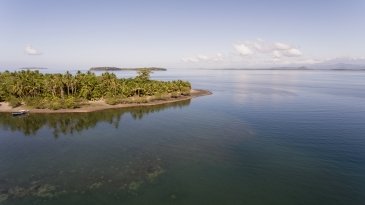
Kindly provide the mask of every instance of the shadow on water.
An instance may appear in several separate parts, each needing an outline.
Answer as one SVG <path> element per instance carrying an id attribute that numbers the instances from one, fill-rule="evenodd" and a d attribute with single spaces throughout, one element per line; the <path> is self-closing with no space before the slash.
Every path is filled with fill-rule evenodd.
<path id="1" fill-rule="evenodd" d="M 150 107 L 111 109 L 102 111 L 86 113 L 75 113 L 53 114 L 30 114 L 26 116 L 18 117 L 14 117 L 7 113 L 0 113 L 0 127 L 5 130 L 18 131 L 22 132 L 25 136 L 36 135 L 41 128 L 46 127 L 52 130 L 55 138 L 56 138 L 61 134 L 72 134 L 76 132 L 79 133 L 83 131 L 94 127 L 101 122 L 105 122 L 110 124 L 117 128 L 118 128 L 122 116 L 129 113 L 135 120 L 139 120 L 150 113 L 153 113 L 172 108 L 180 108 L 189 106 L 190 100 L 183 101 L 160 105 L 155 105 Z"/>

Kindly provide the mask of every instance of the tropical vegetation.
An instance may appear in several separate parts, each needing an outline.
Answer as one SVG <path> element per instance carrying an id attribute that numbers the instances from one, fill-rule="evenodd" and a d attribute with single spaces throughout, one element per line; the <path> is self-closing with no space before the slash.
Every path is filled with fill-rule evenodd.
<path id="1" fill-rule="evenodd" d="M 156 100 L 164 100 L 190 94 L 191 85 L 189 82 L 180 80 L 170 81 L 159 81 L 150 79 L 151 70 L 145 69 L 137 70 L 137 76 L 133 78 L 119 78 L 113 73 L 106 72 L 98 75 L 89 71 L 85 73 L 79 71 L 74 75 L 67 71 L 65 74 L 45 74 L 38 71 L 25 70 L 12 72 L 6 71 L 0 73 L 0 101 L 7 101 L 11 106 L 16 107 L 24 104 L 31 107 L 42 109 L 46 108 L 50 109 L 73 108 L 79 107 L 89 101 L 98 100 L 103 100 L 109 104 L 132 103 L 144 103 Z"/>

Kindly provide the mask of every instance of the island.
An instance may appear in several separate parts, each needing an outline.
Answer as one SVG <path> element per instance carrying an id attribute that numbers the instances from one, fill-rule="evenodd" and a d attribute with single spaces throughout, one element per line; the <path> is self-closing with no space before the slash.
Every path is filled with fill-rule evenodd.
<path id="1" fill-rule="evenodd" d="M 23 68 L 19 68 L 19 70 L 45 70 L 49 68 L 41 67 L 21 67 Z"/>
<path id="2" fill-rule="evenodd" d="M 142 70 L 159 71 L 164 71 L 168 70 L 166 68 L 152 67 L 136 68 L 126 68 L 110 67 L 93 67 L 88 70 L 93 71 L 137 71 Z"/>
<path id="3" fill-rule="evenodd" d="M 190 82 L 180 80 L 168 81 L 150 80 L 151 69 L 139 69 L 135 78 L 118 78 L 114 73 L 104 72 L 100 76 L 90 71 L 84 73 L 79 71 L 74 75 L 67 71 L 65 74 L 45 74 L 38 71 L 26 70 L 12 72 L 6 71 L 0 73 L 0 112 L 16 112 L 22 110 L 29 110 L 33 113 L 55 113 L 78 112 L 90 112 L 108 109 L 117 108 L 136 107 L 158 105 L 187 100 L 199 96 L 208 95 L 212 93 L 206 90 L 192 89 Z"/>

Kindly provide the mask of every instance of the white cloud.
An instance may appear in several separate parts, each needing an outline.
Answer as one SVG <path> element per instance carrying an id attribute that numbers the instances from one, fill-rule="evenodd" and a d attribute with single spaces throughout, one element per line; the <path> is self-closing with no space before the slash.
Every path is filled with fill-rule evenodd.
<path id="1" fill-rule="evenodd" d="M 209 57 L 204 55 L 198 55 L 197 58 L 198 59 L 202 61 L 210 60 L 209 59 Z"/>
<path id="2" fill-rule="evenodd" d="M 247 42 L 247 44 L 251 45 L 251 46 L 256 52 L 263 53 L 267 53 L 272 52 L 273 48 L 273 45 L 270 43 L 265 42 L 264 40 L 259 38 L 259 39 L 255 40 L 257 41 L 251 42 Z"/>
<path id="3" fill-rule="evenodd" d="M 224 57 L 225 58 L 223 54 L 221 53 L 217 53 L 215 57 L 212 58 L 212 60 L 216 62 L 220 61 L 224 61 Z"/>
<path id="4" fill-rule="evenodd" d="M 248 47 L 250 46 L 243 44 L 245 43 L 240 43 L 242 44 L 235 44 L 234 47 L 238 53 L 242 56 L 247 56 L 253 54 L 253 51 Z"/>
<path id="5" fill-rule="evenodd" d="M 298 47 L 293 45 L 289 43 L 284 42 L 266 41 L 262 39 L 257 39 L 252 41 L 242 41 L 233 45 L 233 52 L 228 51 L 226 55 L 219 53 L 215 55 L 205 55 L 201 54 L 196 56 L 183 58 L 182 61 L 192 63 L 201 63 L 199 64 L 218 62 L 222 65 L 224 64 L 229 65 L 233 65 L 242 64 L 248 66 L 262 66 L 274 64 L 300 64 L 305 63 L 316 62 L 302 55 L 302 51 Z"/>
<path id="6" fill-rule="evenodd" d="M 250 55 L 254 58 L 260 58 L 258 59 L 267 58 L 289 58 L 302 56 L 302 52 L 297 48 L 289 44 L 280 42 L 269 42 L 265 41 L 262 39 L 258 39 L 255 41 L 246 41 L 245 43 L 233 45 L 237 52 L 242 56 L 245 56 Z"/>
<path id="7" fill-rule="evenodd" d="M 282 52 L 283 54 L 284 55 L 288 57 L 297 57 L 302 55 L 302 52 L 299 50 L 295 48 L 291 48 Z"/>
<path id="8" fill-rule="evenodd" d="M 302 56 L 302 52 L 298 49 L 294 48 L 289 48 L 291 49 L 283 50 L 276 50 L 272 51 L 272 57 L 276 59 L 282 58 L 285 57 L 298 57 Z"/>
<path id="9" fill-rule="evenodd" d="M 258 39 L 254 41 L 246 41 L 245 43 L 237 44 L 234 45 L 235 50 L 242 56 L 245 56 L 252 55 L 255 57 L 266 55 L 276 58 L 289 57 L 297 57 L 302 55 L 302 52 L 297 48 L 289 44 L 280 42 L 268 42 L 261 39 Z"/>
<path id="10" fill-rule="evenodd" d="M 31 46 L 33 45 L 27 45 L 25 48 L 25 53 L 29 55 L 41 55 L 42 53 L 33 47 Z"/>
<path id="11" fill-rule="evenodd" d="M 278 42 L 277 42 L 273 44 L 275 49 L 278 50 L 288 50 L 292 48 L 293 47 L 289 45 L 284 43 Z"/>
<path id="12" fill-rule="evenodd" d="M 264 49 L 260 43 L 256 42 L 253 44 L 253 46 L 254 48 L 259 51 L 263 51 Z"/>
<path id="13" fill-rule="evenodd" d="M 275 51 L 274 49 L 273 54 L 274 59 L 278 59 L 282 57 L 282 53 L 280 51 L 276 50 Z"/>

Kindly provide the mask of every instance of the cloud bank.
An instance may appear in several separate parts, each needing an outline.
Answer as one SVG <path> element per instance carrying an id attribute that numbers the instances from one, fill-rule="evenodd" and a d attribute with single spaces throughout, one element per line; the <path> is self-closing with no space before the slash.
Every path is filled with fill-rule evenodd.
<path id="1" fill-rule="evenodd" d="M 243 43 L 239 43 L 233 45 L 235 49 L 241 56 L 256 55 L 272 55 L 270 56 L 274 58 L 291 57 L 298 57 L 302 56 L 302 52 L 296 47 L 286 43 L 278 42 L 267 42 L 261 39 L 257 39 L 256 41 L 247 41 Z"/>
<path id="2" fill-rule="evenodd" d="M 35 49 L 32 45 L 27 45 L 24 50 L 27 55 L 40 55 L 42 54 L 39 50 Z"/>
<path id="3" fill-rule="evenodd" d="M 182 62 L 193 63 L 222 62 L 227 64 L 232 63 L 238 63 L 240 62 L 249 65 L 272 64 L 291 64 L 300 63 L 315 62 L 308 58 L 304 57 L 302 52 L 299 47 L 288 43 L 282 42 L 274 42 L 266 41 L 262 39 L 257 39 L 253 41 L 247 41 L 236 43 L 232 45 L 233 51 L 226 52 L 227 54 L 218 53 L 212 56 L 200 54 L 195 56 L 182 58 Z"/>
<path id="4" fill-rule="evenodd" d="M 234 46 L 234 47 L 236 50 L 241 56 L 245 56 L 252 55 L 253 53 L 252 49 L 247 45 L 245 44 L 237 44 L 235 45 Z"/>

